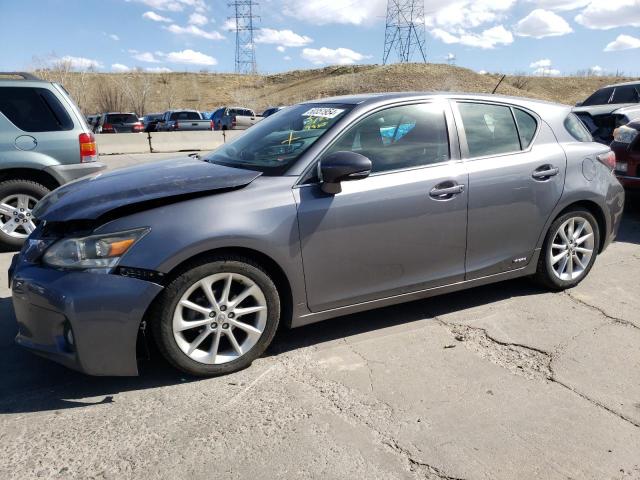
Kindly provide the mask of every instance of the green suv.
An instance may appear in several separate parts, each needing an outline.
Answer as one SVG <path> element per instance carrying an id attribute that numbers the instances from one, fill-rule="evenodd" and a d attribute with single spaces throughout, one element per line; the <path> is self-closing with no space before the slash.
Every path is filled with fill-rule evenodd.
<path id="1" fill-rule="evenodd" d="M 18 248 L 35 228 L 31 212 L 36 203 L 50 191 L 68 182 L 87 175 L 94 174 L 106 167 L 97 161 L 98 153 L 94 137 L 83 116 L 64 88 L 60 84 L 43 81 L 27 73 L 0 72 L 0 248 Z"/>

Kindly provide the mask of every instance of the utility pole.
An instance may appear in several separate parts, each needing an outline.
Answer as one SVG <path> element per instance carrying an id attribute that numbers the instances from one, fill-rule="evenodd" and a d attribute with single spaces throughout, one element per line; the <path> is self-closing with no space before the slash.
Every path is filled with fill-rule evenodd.
<path id="1" fill-rule="evenodd" d="M 234 15 L 229 19 L 235 21 L 236 42 L 235 59 L 235 72 L 241 74 L 257 74 L 257 68 L 255 56 L 254 31 L 254 23 L 259 17 L 254 14 L 258 2 L 251 0 L 235 0 L 227 4 L 234 9 Z"/>
<path id="2" fill-rule="evenodd" d="M 387 7 L 383 64 L 388 64 L 392 51 L 396 52 L 398 63 L 409 63 L 414 55 L 421 61 L 426 63 L 424 0 L 388 0 Z"/>

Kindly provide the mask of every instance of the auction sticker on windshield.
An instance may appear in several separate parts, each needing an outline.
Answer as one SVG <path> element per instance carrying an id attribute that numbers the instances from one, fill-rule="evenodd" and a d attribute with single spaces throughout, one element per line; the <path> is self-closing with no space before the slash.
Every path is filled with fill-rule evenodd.
<path id="1" fill-rule="evenodd" d="M 306 116 L 328 118 L 334 118 L 339 115 L 345 111 L 344 109 L 333 108 L 321 107 L 315 107 L 302 114 L 302 116 Z"/>

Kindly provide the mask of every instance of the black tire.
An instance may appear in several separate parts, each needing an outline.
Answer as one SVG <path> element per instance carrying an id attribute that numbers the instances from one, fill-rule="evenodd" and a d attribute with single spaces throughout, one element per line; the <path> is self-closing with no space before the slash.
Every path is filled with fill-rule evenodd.
<path id="1" fill-rule="evenodd" d="M 0 183 L 0 200 L 15 194 L 26 194 L 38 200 L 42 198 L 51 191 L 42 184 L 29 180 L 25 180 L 17 179 L 15 180 L 7 180 Z M 19 238 L 13 237 L 0 230 L 0 248 L 12 250 L 19 249 L 24 242 L 25 238 Z M 5 216 L 2 220 L 6 220 Z"/>
<path id="2" fill-rule="evenodd" d="M 280 299 L 276 286 L 267 273 L 259 264 L 250 259 L 238 256 L 225 256 L 211 258 L 186 266 L 167 286 L 155 304 L 151 318 L 151 327 L 154 338 L 161 353 L 172 366 L 188 374 L 201 377 L 209 377 L 223 375 L 235 372 L 247 367 L 264 352 L 271 342 L 277 330 L 281 312 Z M 173 333 L 173 316 L 178 303 L 187 290 L 198 281 L 216 273 L 236 273 L 249 278 L 263 291 L 267 306 L 267 318 L 265 327 L 257 343 L 248 351 L 235 360 L 219 364 L 204 364 L 192 359 L 179 348 Z"/>
<path id="3" fill-rule="evenodd" d="M 598 222 L 595 218 L 588 210 L 581 208 L 576 208 L 568 211 L 556 218 L 550 227 L 547 233 L 538 262 L 537 271 L 533 278 L 538 283 L 543 286 L 552 290 L 565 290 L 576 286 L 588 275 L 597 257 L 600 244 L 600 234 Z M 593 231 L 593 252 L 587 265 L 577 278 L 570 280 L 564 280 L 558 277 L 551 266 L 551 245 L 558 231 L 563 224 L 572 217 L 586 220 L 590 225 Z"/>

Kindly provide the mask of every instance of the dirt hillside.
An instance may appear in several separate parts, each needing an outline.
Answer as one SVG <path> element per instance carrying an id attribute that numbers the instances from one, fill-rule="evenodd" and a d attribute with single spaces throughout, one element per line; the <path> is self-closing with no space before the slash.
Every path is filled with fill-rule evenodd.
<path id="1" fill-rule="evenodd" d="M 232 104 L 251 107 L 259 112 L 269 105 L 285 105 L 305 100 L 352 93 L 397 91 L 450 91 L 491 92 L 502 75 L 495 74 L 479 74 L 469 69 L 441 64 L 397 64 L 385 66 L 376 65 L 327 67 L 320 69 L 292 71 L 278 74 L 250 76 L 210 73 L 156 73 L 136 72 L 119 74 L 47 71 L 36 72 L 41 76 L 61 83 L 67 88 L 86 114 L 110 110 L 135 111 L 139 114 L 163 111 L 170 108 L 194 108 L 208 112 L 219 106 Z M 619 77 L 553 77 L 507 76 L 496 93 L 530 97 L 572 104 L 585 98 L 600 86 L 632 79 Z"/>

